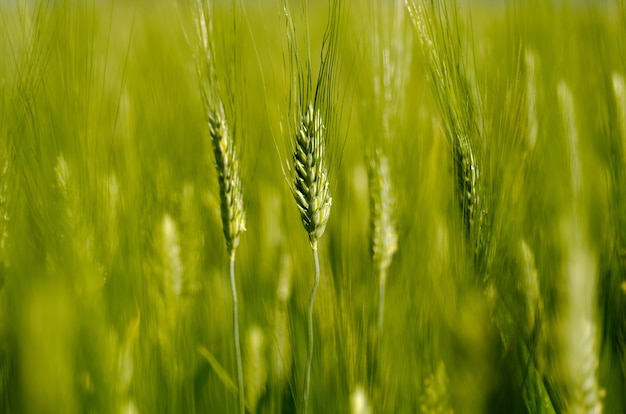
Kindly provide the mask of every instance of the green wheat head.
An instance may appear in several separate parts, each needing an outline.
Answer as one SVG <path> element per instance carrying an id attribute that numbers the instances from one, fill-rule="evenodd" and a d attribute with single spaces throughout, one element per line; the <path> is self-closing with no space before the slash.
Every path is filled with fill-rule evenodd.
<path id="1" fill-rule="evenodd" d="M 332 202 L 330 194 L 325 157 L 324 128 L 319 111 L 314 111 L 314 106 L 310 104 L 303 115 L 300 123 L 300 127 L 295 136 L 295 149 L 293 155 L 293 166 L 294 172 L 292 192 L 298 208 L 303 225 L 309 236 L 309 240 L 312 248 L 317 249 L 317 242 L 324 232 L 330 213 Z"/>
<path id="2" fill-rule="evenodd" d="M 246 230 L 246 223 L 242 189 L 242 183 L 240 175 L 237 155 L 232 137 L 229 132 L 223 108 L 221 104 L 217 109 L 210 112 L 208 117 L 211 140 L 213 147 L 220 191 L 220 201 L 222 225 L 228 253 L 232 255 L 238 246 L 240 234 Z"/>

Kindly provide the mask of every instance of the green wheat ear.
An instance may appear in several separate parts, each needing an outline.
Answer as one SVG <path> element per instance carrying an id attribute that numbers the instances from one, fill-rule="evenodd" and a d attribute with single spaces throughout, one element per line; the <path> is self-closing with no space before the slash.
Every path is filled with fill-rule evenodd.
<path id="1" fill-rule="evenodd" d="M 313 105 L 309 104 L 301 120 L 299 129 L 296 134 L 296 143 L 293 158 L 293 164 L 295 172 L 293 187 L 292 191 L 298 207 L 303 225 L 309 236 L 309 240 L 312 248 L 317 250 L 317 241 L 323 235 L 330 213 L 332 201 L 330 194 L 325 158 L 325 149 L 323 133 L 324 127 L 319 111 L 315 111 Z"/>
<path id="2" fill-rule="evenodd" d="M 220 190 L 221 210 L 222 225 L 228 253 L 232 256 L 238 245 L 240 234 L 246 230 L 246 224 L 242 190 L 242 182 L 240 177 L 238 160 L 234 143 L 228 129 L 223 107 L 220 103 L 217 109 L 210 111 L 208 117 L 211 140 L 213 146 Z"/>
<path id="3" fill-rule="evenodd" d="M 395 221 L 393 216 L 395 199 L 393 195 L 393 190 L 390 175 L 388 159 L 383 155 L 381 151 L 377 151 L 371 159 L 369 166 L 370 206 L 370 251 L 372 259 L 381 273 L 381 278 L 385 279 L 387 270 L 391 263 L 392 259 L 398 248 L 398 238 L 396 230 Z M 381 280 L 382 284 L 386 280 Z"/>

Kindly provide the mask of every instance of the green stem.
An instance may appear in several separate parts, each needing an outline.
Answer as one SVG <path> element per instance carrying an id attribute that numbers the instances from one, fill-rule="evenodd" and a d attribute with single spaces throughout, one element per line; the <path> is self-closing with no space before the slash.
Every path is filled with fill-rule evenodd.
<path id="1" fill-rule="evenodd" d="M 320 269 L 317 249 L 315 245 L 313 248 L 313 253 L 315 265 L 315 278 L 308 304 L 308 334 L 309 344 L 304 390 L 304 414 L 308 414 L 308 407 L 310 383 L 310 376 L 314 345 L 313 307 L 315 296 L 317 291 L 320 279 Z"/>
<path id="2" fill-rule="evenodd" d="M 240 414 L 245 414 L 245 401 L 243 379 L 243 374 L 239 329 L 238 303 L 235 279 L 235 252 L 234 249 L 230 256 L 230 279 L 233 303 L 233 326 L 235 347 L 237 371 L 239 406 Z"/>
<path id="3" fill-rule="evenodd" d="M 386 282 L 386 269 L 381 267 L 379 275 L 379 295 L 378 318 L 378 333 L 377 333 L 379 341 L 382 335 L 383 326 L 384 320 L 385 294 Z"/>
<path id="4" fill-rule="evenodd" d="M 376 338 L 374 345 L 373 355 L 374 359 L 372 366 L 370 382 L 373 391 L 372 395 L 381 412 L 383 411 L 381 394 L 383 394 L 381 388 L 383 383 L 381 379 L 381 369 L 382 365 L 381 360 L 381 345 L 383 332 L 386 284 L 386 268 L 382 266 L 379 266 L 379 289 L 378 310 L 378 314 Z"/>

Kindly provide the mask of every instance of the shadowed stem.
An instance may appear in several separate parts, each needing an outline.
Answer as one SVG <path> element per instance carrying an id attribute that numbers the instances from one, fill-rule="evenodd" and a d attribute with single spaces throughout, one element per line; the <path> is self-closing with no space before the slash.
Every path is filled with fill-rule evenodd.
<path id="1" fill-rule="evenodd" d="M 315 266 L 315 278 L 309 299 L 308 306 L 308 336 L 309 342 L 304 391 L 304 414 L 308 413 L 309 390 L 310 386 L 310 376 L 314 345 L 313 307 L 314 302 L 320 279 L 320 270 L 317 246 L 316 244 L 312 247 Z"/>
<path id="2" fill-rule="evenodd" d="M 235 279 L 235 252 L 234 249 L 230 256 L 230 279 L 233 303 L 233 329 L 235 346 L 237 373 L 239 404 L 239 410 L 240 414 L 245 414 L 245 401 L 243 379 L 243 374 L 241 350 L 239 335 L 239 327 L 238 304 L 237 293 Z"/>

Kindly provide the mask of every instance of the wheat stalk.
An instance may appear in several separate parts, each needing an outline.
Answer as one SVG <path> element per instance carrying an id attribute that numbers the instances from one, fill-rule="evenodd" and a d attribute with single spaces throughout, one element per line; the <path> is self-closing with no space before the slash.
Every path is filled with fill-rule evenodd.
<path id="1" fill-rule="evenodd" d="M 238 303 L 235 275 L 235 255 L 241 233 L 246 230 L 245 225 L 245 214 L 243 202 L 242 185 L 238 165 L 238 159 L 233 140 L 229 133 L 223 105 L 219 104 L 216 108 L 209 111 L 208 120 L 211 139 L 213 147 L 220 191 L 220 203 L 223 232 L 229 257 L 229 271 L 232 297 L 233 301 L 233 328 L 235 347 L 238 383 L 240 413 L 245 413 L 245 403 L 243 373 L 239 328 Z"/>
<path id="2" fill-rule="evenodd" d="M 238 158 L 233 138 L 230 134 L 223 106 L 219 100 L 217 105 L 206 104 L 208 108 L 208 122 L 211 141 L 215 158 L 215 163 L 220 191 L 220 208 L 223 232 L 229 259 L 229 274 L 233 304 L 233 326 L 239 395 L 239 409 L 241 414 L 245 413 L 245 403 L 243 371 L 239 329 L 238 302 L 235 275 L 235 257 L 241 234 L 246 230 L 246 225 L 241 176 L 239 170 Z"/>
<path id="3" fill-rule="evenodd" d="M 205 110 L 207 114 L 210 136 L 214 154 L 220 192 L 220 207 L 223 232 L 229 259 L 229 273 L 233 305 L 233 331 L 235 347 L 239 396 L 239 412 L 245 414 L 245 403 L 243 371 L 239 327 L 238 301 L 235 277 L 235 257 L 241 234 L 246 230 L 246 223 L 241 178 L 234 138 L 230 133 L 222 99 L 220 95 L 220 83 L 218 79 L 215 60 L 215 47 L 213 33 L 213 4 L 205 0 L 196 0 L 195 21 L 198 43 L 195 61 L 199 77 L 199 84 Z M 225 101 L 231 104 L 229 108 L 234 110 L 235 93 L 229 82 L 237 82 L 237 79 L 225 79 L 226 86 L 224 94 L 231 99 Z M 236 76 L 237 49 L 233 47 L 229 70 L 232 77 Z M 234 35 L 237 19 L 237 7 L 234 1 L 233 31 Z M 237 122 L 237 116 L 233 115 L 232 123 Z"/>
<path id="4" fill-rule="evenodd" d="M 330 213 L 332 201 L 330 193 L 325 160 L 325 143 L 323 135 L 324 127 L 319 111 L 316 111 L 313 104 L 309 104 L 301 119 L 300 126 L 295 135 L 295 147 L 293 155 L 293 179 L 292 192 L 299 210 L 303 225 L 309 236 L 309 241 L 313 252 L 315 267 L 315 277 L 308 304 L 308 331 L 309 343 L 304 390 L 304 412 L 308 413 L 308 406 L 310 382 L 310 375 L 314 344 L 313 306 L 320 279 L 320 270 L 318 254 L 318 240 L 323 235 Z"/>

